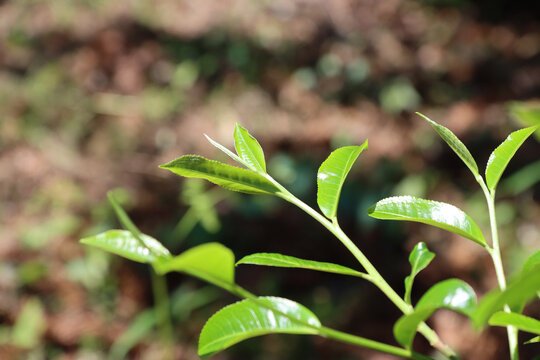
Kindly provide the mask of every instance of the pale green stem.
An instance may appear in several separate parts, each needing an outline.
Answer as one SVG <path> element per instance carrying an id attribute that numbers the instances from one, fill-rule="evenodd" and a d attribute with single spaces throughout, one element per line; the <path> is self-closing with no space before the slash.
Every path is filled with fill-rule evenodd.
<path id="1" fill-rule="evenodd" d="M 503 266 L 498 235 L 495 207 L 495 190 L 489 191 L 483 179 L 479 175 L 476 179 L 480 185 L 484 193 L 487 203 L 490 221 L 492 244 L 492 248 L 488 248 L 491 257 L 494 265 L 499 286 L 499 287 L 503 292 L 506 288 L 506 279 Z M 510 353 L 510 358 L 513 360 L 519 360 L 518 343 L 518 330 L 513 326 L 507 326 L 507 330 Z M 511 310 L 508 305 L 505 305 L 504 311 L 510 314 Z"/>
<path id="2" fill-rule="evenodd" d="M 174 359 L 174 338 L 170 312 L 170 307 L 168 291 L 165 277 L 158 275 L 151 267 L 151 279 L 154 301 L 154 309 L 161 340 L 166 348 L 165 351 L 165 359 Z"/>
<path id="3" fill-rule="evenodd" d="M 405 358 L 419 360 L 433 360 L 433 359 L 413 351 L 354 335 L 322 326 L 315 326 L 305 322 L 303 322 L 280 311 L 272 308 L 271 310 L 285 317 L 294 322 L 313 329 L 318 335 L 324 337 L 338 341 L 363 347 L 393 355 Z M 245 289 L 237 285 L 230 286 L 228 285 L 223 288 L 242 298 L 248 299 L 264 307 L 268 306 L 259 301 L 258 297 Z"/>
<path id="4" fill-rule="evenodd" d="M 412 306 L 407 303 L 393 290 L 363 253 L 341 229 L 338 224 L 336 219 L 332 222 L 296 197 L 289 192 L 272 178 L 268 177 L 282 191 L 278 195 L 287 201 L 299 207 L 320 223 L 339 239 L 342 243 L 362 265 L 369 276 L 369 280 L 379 288 L 404 314 L 410 314 L 413 310 Z M 420 323 L 419 332 L 423 334 L 433 347 L 439 350 L 446 356 L 453 359 L 457 359 L 456 353 L 438 337 L 436 333 L 424 323 Z"/>

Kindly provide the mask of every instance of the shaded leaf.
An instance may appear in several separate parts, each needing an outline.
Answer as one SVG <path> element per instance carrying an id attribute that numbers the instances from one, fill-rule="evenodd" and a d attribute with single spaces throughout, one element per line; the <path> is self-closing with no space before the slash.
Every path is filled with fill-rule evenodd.
<path id="1" fill-rule="evenodd" d="M 508 164 L 516 152 L 523 143 L 538 127 L 531 127 L 519 130 L 512 133 L 493 151 L 488 160 L 485 173 L 486 179 L 486 183 L 490 191 L 493 191 L 496 187 L 501 176 Z"/>
<path id="2" fill-rule="evenodd" d="M 157 240 L 145 234 L 140 234 L 140 238 L 144 241 L 143 245 L 130 231 L 124 230 L 110 230 L 94 236 L 84 238 L 80 240 L 81 243 L 99 248 L 134 261 L 144 263 L 153 263 L 160 259 L 166 259 L 171 257 L 169 251 Z"/>
<path id="3" fill-rule="evenodd" d="M 235 147 L 240 158 L 242 158 L 251 170 L 266 172 L 266 167 L 264 153 L 259 143 L 248 131 L 237 123 L 236 122 L 234 131 Z"/>
<path id="4" fill-rule="evenodd" d="M 262 335 L 274 333 L 303 334 L 318 334 L 317 328 L 321 326 L 320 321 L 310 310 L 295 302 L 287 299 L 275 297 L 260 297 L 255 300 L 244 300 L 225 307 L 212 316 L 205 325 L 200 335 L 198 354 L 203 357 L 208 357 L 246 339 Z"/>
<path id="5" fill-rule="evenodd" d="M 526 271 L 522 272 L 517 278 L 512 280 L 504 291 L 494 290 L 485 295 L 481 300 L 472 317 L 474 322 L 477 327 L 483 327 L 494 313 L 503 309 L 504 305 L 508 305 L 513 310 L 517 309 L 519 310 L 531 299 L 535 297 L 537 292 L 540 291 L 540 264 L 537 264 Z"/>
<path id="6" fill-rule="evenodd" d="M 475 178 L 479 176 L 478 166 L 477 166 L 476 162 L 467 148 L 452 131 L 445 127 L 433 121 L 426 116 L 422 114 L 417 112 L 417 114 L 425 119 L 435 130 L 452 149 L 462 160 L 465 164 L 471 171 L 475 177 Z"/>
<path id="7" fill-rule="evenodd" d="M 529 257 L 525 262 L 523 266 L 522 271 L 524 273 L 531 271 L 531 269 L 540 264 L 540 250 L 538 250 Z"/>
<path id="8" fill-rule="evenodd" d="M 466 214 L 458 208 L 450 204 L 407 196 L 400 196 L 396 197 L 392 197 L 381 200 L 368 209 L 367 213 L 372 217 L 385 220 L 401 220 L 419 222 L 435 226 L 457 234 L 469 239 L 483 246 L 487 246 L 483 235 L 477 224 Z"/>
<path id="9" fill-rule="evenodd" d="M 427 291 L 419 301 L 412 313 L 402 316 L 396 323 L 393 328 L 395 338 L 400 344 L 408 349 L 411 349 L 413 340 L 418 328 L 419 324 L 424 321 L 435 311 L 442 308 L 453 310 L 470 317 L 476 306 L 476 296 L 474 290 L 466 283 L 458 279 L 449 279 L 436 284 Z"/>
<path id="10" fill-rule="evenodd" d="M 521 314 L 515 313 L 507 313 L 503 311 L 499 311 L 492 315 L 489 320 L 489 325 L 500 326 L 513 326 L 520 330 L 537 334 L 540 334 L 540 321 L 530 317 Z"/>
<path id="11" fill-rule="evenodd" d="M 368 275 L 363 273 L 341 265 L 331 263 L 308 260 L 298 258 L 275 253 L 257 253 L 246 256 L 237 262 L 237 265 L 242 264 L 248 264 L 270 266 L 290 268 L 300 268 L 347 275 L 362 277 L 366 277 Z"/>
<path id="12" fill-rule="evenodd" d="M 218 243 L 207 243 L 187 250 L 181 254 L 167 260 L 157 262 L 154 266 L 158 274 L 164 274 L 173 271 L 183 272 L 199 278 L 203 280 L 224 288 L 229 290 L 234 284 L 234 265 L 235 261 L 233 252 L 226 247 Z"/>
<path id="13" fill-rule="evenodd" d="M 318 187 L 317 196 L 317 200 L 319 207 L 324 215 L 331 219 L 335 218 L 341 191 L 344 181 L 352 166 L 361 152 L 369 146 L 367 140 L 360 146 L 348 146 L 340 148 L 332 152 L 329 156 L 321 165 L 318 171 L 317 180 Z"/>
<path id="14" fill-rule="evenodd" d="M 411 271 L 410 275 L 405 278 L 405 299 L 407 303 L 411 303 L 411 298 L 410 298 L 414 277 L 422 270 L 428 266 L 435 256 L 435 254 L 428 250 L 427 245 L 423 242 L 419 242 L 412 251 L 409 257 L 409 261 L 411 265 Z"/>
<path id="15" fill-rule="evenodd" d="M 207 159 L 201 156 L 195 155 L 186 155 L 159 167 L 167 169 L 180 176 L 205 179 L 230 190 L 253 194 L 275 194 L 280 191 L 272 182 L 263 176 L 255 172 Z"/>

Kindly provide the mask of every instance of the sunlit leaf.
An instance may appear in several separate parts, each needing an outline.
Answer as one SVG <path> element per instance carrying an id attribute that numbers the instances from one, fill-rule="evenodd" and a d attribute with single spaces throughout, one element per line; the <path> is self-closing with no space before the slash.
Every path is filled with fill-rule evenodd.
<path id="1" fill-rule="evenodd" d="M 445 127 L 433 121 L 426 116 L 420 113 L 416 113 L 425 119 L 435 130 L 441 137 L 452 149 L 462 160 L 465 164 L 471 171 L 475 177 L 479 176 L 478 166 L 477 166 L 476 162 L 469 151 L 466 147 L 452 131 Z"/>
<path id="2" fill-rule="evenodd" d="M 466 283 L 458 279 L 449 279 L 436 284 L 427 291 L 419 301 L 412 313 L 401 317 L 394 326 L 394 335 L 399 344 L 411 350 L 413 340 L 420 323 L 424 321 L 435 311 L 442 308 L 448 309 L 470 316 L 474 310 L 476 305 L 476 296 L 474 290 Z"/>
<path id="3" fill-rule="evenodd" d="M 540 321 L 536 319 L 520 314 L 516 313 L 508 313 L 500 311 L 492 315 L 489 320 L 489 324 L 495 326 L 513 326 L 518 329 L 524 331 L 537 334 L 540 334 Z"/>
<path id="4" fill-rule="evenodd" d="M 532 101 L 530 102 L 514 102 L 510 103 L 509 110 L 510 115 L 520 122 L 524 126 L 536 126 L 540 125 L 540 102 L 536 101 Z M 540 128 L 535 132 L 535 136 L 538 141 L 540 141 Z"/>
<path id="5" fill-rule="evenodd" d="M 241 164 L 242 164 L 248 168 L 248 164 L 241 158 L 236 154 L 231 151 L 221 144 L 215 141 L 208 136 L 209 135 L 204 134 L 204 135 L 211 144 L 226 154 L 234 160 Z"/>
<path id="6" fill-rule="evenodd" d="M 406 196 L 400 196 L 396 197 L 392 197 L 381 200 L 368 209 L 367 213 L 372 217 L 385 220 L 401 220 L 419 222 L 435 226 L 457 234 L 474 241 L 482 246 L 486 246 L 485 238 L 477 224 L 466 214 L 455 206 L 445 203 Z"/>
<path id="7" fill-rule="evenodd" d="M 144 241 L 143 245 L 130 231 L 124 230 L 110 230 L 94 236 L 84 238 L 80 240 L 81 243 L 100 248 L 107 251 L 134 261 L 144 263 L 153 263 L 160 259 L 166 259 L 171 257 L 169 251 L 157 240 L 145 234 L 140 234 L 140 238 Z"/>
<path id="8" fill-rule="evenodd" d="M 266 172 L 266 166 L 265 162 L 264 153 L 260 145 L 256 139 L 244 128 L 237 123 L 236 123 L 234 132 L 235 146 L 237 152 L 240 157 L 247 163 L 249 168 L 253 170 L 258 171 Z"/>
<path id="9" fill-rule="evenodd" d="M 335 218 L 341 191 L 344 181 L 352 166 L 361 152 L 369 146 L 367 140 L 360 146 L 348 146 L 340 148 L 332 152 L 327 159 L 323 162 L 318 171 L 317 180 L 318 187 L 317 200 L 319 206 L 324 215 L 331 219 Z"/>
<path id="10" fill-rule="evenodd" d="M 318 334 L 317 328 L 321 326 L 320 321 L 310 310 L 295 302 L 287 299 L 274 297 L 260 297 L 255 300 L 244 300 L 228 306 L 222 309 L 212 316 L 205 325 L 200 335 L 198 352 L 201 357 L 208 357 L 233 345 L 250 338 L 262 335 L 274 333 L 303 334 Z"/>
<path id="11" fill-rule="evenodd" d="M 508 164 L 516 152 L 523 143 L 537 128 L 536 126 L 531 127 L 519 130 L 512 133 L 507 137 L 505 141 L 494 150 L 490 156 L 486 168 L 486 183 L 490 191 L 493 191 L 496 187 L 501 176 Z"/>
<path id="12" fill-rule="evenodd" d="M 237 262 L 237 265 L 242 264 L 248 264 L 270 266 L 290 268 L 296 268 L 307 269 L 353 276 L 366 277 L 366 274 L 360 272 L 341 265 L 331 263 L 308 260 L 298 258 L 275 253 L 257 253 L 246 256 Z"/>
<path id="13" fill-rule="evenodd" d="M 508 305 L 512 309 L 520 310 L 529 300 L 535 297 L 540 288 L 540 264 L 537 264 L 526 271 L 523 271 L 517 278 L 510 281 L 505 291 L 494 290 L 485 295 L 481 300 L 472 317 L 474 322 L 477 327 L 485 326 L 488 320 L 494 313 L 503 309 L 504 305 Z"/>
<path id="14" fill-rule="evenodd" d="M 523 343 L 526 344 L 539 343 L 540 341 L 540 336 L 536 336 L 538 337 L 535 337 Z"/>
<path id="15" fill-rule="evenodd" d="M 229 290 L 234 283 L 234 268 L 235 260 L 233 252 L 226 247 L 218 243 L 207 243 L 190 249 L 170 259 L 158 262 L 154 266 L 158 274 L 164 274 L 173 271 L 183 272 L 219 286 Z"/>
<path id="16" fill-rule="evenodd" d="M 271 181 L 255 172 L 207 159 L 203 157 L 195 155 L 186 155 L 159 167 L 167 169 L 180 176 L 205 179 L 230 190 L 254 194 L 275 194 L 280 191 Z"/>
<path id="17" fill-rule="evenodd" d="M 419 242 L 412 251 L 409 257 L 409 261 L 411 265 L 411 271 L 410 275 L 405 278 L 405 298 L 406 302 L 411 303 L 411 291 L 414 278 L 419 272 L 428 266 L 435 256 L 435 254 L 428 250 L 427 245 L 423 242 Z"/>

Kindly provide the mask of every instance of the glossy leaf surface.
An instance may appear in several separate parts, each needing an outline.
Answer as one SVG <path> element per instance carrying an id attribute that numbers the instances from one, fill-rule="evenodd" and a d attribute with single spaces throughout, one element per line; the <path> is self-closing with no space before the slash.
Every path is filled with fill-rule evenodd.
<path id="1" fill-rule="evenodd" d="M 320 321 L 310 310 L 295 302 L 287 299 L 275 297 L 260 297 L 255 300 L 244 300 L 228 306 L 220 310 L 209 319 L 202 330 L 199 340 L 199 356 L 208 357 L 246 339 L 262 335 L 274 333 L 305 334 L 318 334 L 317 328 L 321 326 Z"/>
<path id="2" fill-rule="evenodd" d="M 411 265 L 411 271 L 410 275 L 405 278 L 405 299 L 409 304 L 411 300 L 410 298 L 414 277 L 422 270 L 426 268 L 436 255 L 433 252 L 429 251 L 425 243 L 423 242 L 419 242 L 412 251 L 409 257 L 409 261 Z"/>
<path id="3" fill-rule="evenodd" d="M 538 264 L 525 271 L 524 271 L 515 279 L 508 284 L 505 291 L 495 290 L 490 292 L 484 296 L 480 302 L 472 317 L 476 326 L 481 327 L 485 325 L 493 314 L 503 309 L 505 303 L 512 309 L 520 309 L 531 299 L 535 297 L 540 288 L 540 264 Z"/>
<path id="4" fill-rule="evenodd" d="M 173 271 L 184 272 L 221 287 L 230 288 L 234 283 L 234 266 L 235 260 L 233 252 L 226 247 L 218 243 L 207 243 L 190 249 L 177 256 L 164 261 L 157 262 L 155 266 L 157 274 L 164 274 Z"/>
<path id="5" fill-rule="evenodd" d="M 523 143 L 538 127 L 531 127 L 519 130 L 512 133 L 493 151 L 488 160 L 485 176 L 486 176 L 486 183 L 490 191 L 493 191 L 496 187 L 502 174 L 510 161 L 516 152 Z"/>
<path id="6" fill-rule="evenodd" d="M 94 236 L 84 238 L 80 240 L 81 243 L 97 247 L 107 251 L 137 262 L 146 263 L 153 263 L 160 259 L 167 259 L 172 256 L 167 249 L 157 240 L 144 234 L 140 234 L 140 238 L 144 241 L 143 245 L 130 231 L 124 230 L 110 230 Z"/>
<path id="7" fill-rule="evenodd" d="M 263 176 L 255 172 L 207 159 L 201 156 L 195 155 L 186 155 L 159 167 L 167 169 L 180 176 L 205 179 L 230 190 L 253 194 L 274 194 L 279 192 L 279 189 L 270 181 Z"/>
<path id="8" fill-rule="evenodd" d="M 307 269 L 353 276 L 365 277 L 367 275 L 360 272 L 344 266 L 332 263 L 307 260 L 275 253 L 257 253 L 246 256 L 237 262 L 237 265 L 242 264 L 248 264 L 279 267 Z"/>
<path id="9" fill-rule="evenodd" d="M 366 141 L 360 146 L 350 146 L 342 147 L 332 152 L 326 160 L 321 165 L 318 171 L 317 180 L 318 189 L 317 194 L 317 200 L 319 207 L 324 215 L 331 219 L 335 218 L 342 187 L 346 177 L 357 158 L 362 151 L 368 147 L 368 142 Z"/>
<path id="10" fill-rule="evenodd" d="M 489 320 L 489 325 L 500 326 L 513 326 L 520 330 L 536 334 L 540 334 L 540 321 L 530 317 L 521 314 L 515 313 L 508 313 L 501 311 L 492 315 Z"/>
<path id="11" fill-rule="evenodd" d="M 236 122 L 234 134 L 235 143 L 235 147 L 239 157 L 243 159 L 250 169 L 258 171 L 266 172 L 266 166 L 265 162 L 264 153 L 260 145 L 256 139 L 244 128 L 237 123 Z"/>
<path id="12" fill-rule="evenodd" d="M 452 131 L 428 118 L 428 117 L 420 113 L 416 113 L 425 119 L 435 130 L 441 137 L 452 149 L 461 159 L 465 164 L 471 171 L 476 178 L 479 174 L 478 167 L 475 161 L 470 152 L 467 148 Z"/>
<path id="13" fill-rule="evenodd" d="M 385 220 L 400 220 L 420 222 L 438 227 L 460 235 L 474 241 L 483 246 L 487 246 L 484 237 L 478 225 L 466 214 L 461 210 L 450 204 L 407 196 L 400 196 L 383 199 L 368 209 L 367 213 L 372 217 Z"/>
<path id="14" fill-rule="evenodd" d="M 449 279 L 436 284 L 425 293 L 416 305 L 413 313 L 401 317 L 394 326 L 394 335 L 397 341 L 403 346 L 410 349 L 419 324 L 424 321 L 435 311 L 442 308 L 453 310 L 468 316 L 470 316 L 474 310 L 476 305 L 476 296 L 474 290 L 466 283 L 458 279 Z"/>

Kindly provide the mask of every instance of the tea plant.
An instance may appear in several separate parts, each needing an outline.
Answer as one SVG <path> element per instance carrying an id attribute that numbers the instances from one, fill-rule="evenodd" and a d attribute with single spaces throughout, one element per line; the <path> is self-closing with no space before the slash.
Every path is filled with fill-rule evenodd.
<path id="1" fill-rule="evenodd" d="M 265 157 L 260 144 L 244 128 L 237 124 L 234 133 L 236 154 L 208 137 L 211 143 L 245 168 L 236 167 L 196 155 L 185 155 L 160 167 L 181 176 L 204 179 L 230 190 L 251 194 L 260 194 L 277 196 L 297 206 L 311 216 L 334 235 L 352 254 L 361 265 L 362 271 L 336 264 L 309 260 L 273 253 L 260 253 L 249 255 L 236 262 L 232 251 L 218 243 L 206 243 L 174 256 L 157 240 L 140 232 L 116 203 L 111 199 L 125 230 L 112 230 L 80 241 L 139 262 L 149 263 L 159 276 L 174 271 L 188 274 L 215 285 L 244 299 L 220 310 L 209 319 L 199 335 L 199 356 L 209 357 L 237 343 L 252 337 L 273 333 L 306 334 L 317 335 L 410 359 L 432 359 L 414 351 L 412 345 L 415 334 L 419 332 L 446 358 L 457 359 L 458 355 L 424 322 L 436 310 L 446 308 L 468 316 L 479 330 L 488 325 L 507 327 L 511 360 L 518 360 L 517 331 L 521 330 L 539 335 L 529 340 L 528 343 L 540 342 L 540 321 L 521 314 L 525 304 L 540 295 L 540 250 L 530 256 L 517 276 L 508 283 L 503 268 L 495 215 L 495 192 L 501 175 L 519 147 L 538 127 L 530 127 L 513 132 L 489 157 L 484 178 L 480 174 L 476 162 L 464 145 L 450 130 L 423 116 L 469 168 L 485 195 L 491 226 L 491 240 L 487 241 L 479 227 L 471 217 L 453 205 L 409 196 L 392 197 L 379 201 L 366 211 L 371 217 L 386 220 L 402 220 L 420 222 L 447 230 L 473 241 L 486 250 L 492 259 L 496 271 L 499 288 L 489 292 L 479 303 L 472 287 L 460 279 L 448 279 L 434 285 L 414 304 L 410 301 L 415 276 L 430 264 L 435 255 L 420 241 L 410 253 L 411 273 L 405 280 L 405 291 L 402 296 L 392 289 L 365 255 L 340 228 L 337 216 L 339 197 L 346 177 L 357 158 L 368 146 L 367 141 L 359 146 L 348 146 L 337 149 L 321 164 L 317 176 L 317 201 L 320 213 L 293 195 L 266 172 Z M 403 314 L 394 325 L 393 331 L 399 347 L 325 327 L 309 309 L 289 299 L 274 297 L 259 297 L 235 283 L 235 265 L 245 264 L 308 269 L 357 277 L 376 285 Z"/>

